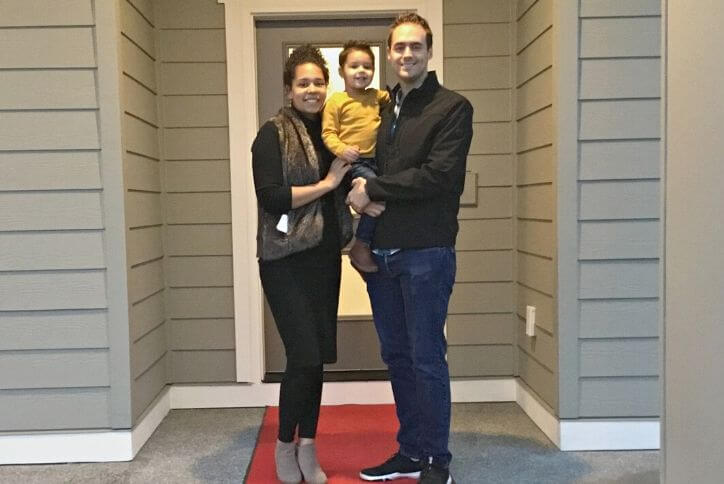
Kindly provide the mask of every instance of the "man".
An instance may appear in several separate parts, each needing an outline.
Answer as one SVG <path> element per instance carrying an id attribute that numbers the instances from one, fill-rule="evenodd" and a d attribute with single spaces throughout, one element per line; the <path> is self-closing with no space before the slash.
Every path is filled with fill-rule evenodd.
<path id="1" fill-rule="evenodd" d="M 466 160 L 472 136 L 472 106 L 465 98 L 441 86 L 434 72 L 428 72 L 428 62 L 432 55 L 432 33 L 426 21 L 417 14 L 403 14 L 392 24 L 388 41 L 388 59 L 400 81 L 391 94 L 391 103 L 383 112 L 378 134 L 377 151 L 380 176 L 375 179 L 355 179 L 347 201 L 359 212 L 371 201 L 385 202 L 386 210 L 379 220 L 372 246 L 379 271 L 365 275 L 384 362 L 388 366 L 400 427 L 397 437 L 399 448 L 397 453 L 381 465 L 362 470 L 359 475 L 363 480 L 378 481 L 407 477 L 420 478 L 421 484 L 452 483 L 449 468 L 450 387 L 444 326 L 456 268 L 454 246 L 458 229 L 457 214 L 464 181 Z"/>

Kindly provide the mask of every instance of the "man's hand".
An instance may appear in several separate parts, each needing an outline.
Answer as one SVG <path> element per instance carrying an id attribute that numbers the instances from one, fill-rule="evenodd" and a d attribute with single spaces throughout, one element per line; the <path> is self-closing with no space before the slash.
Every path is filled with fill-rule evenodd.
<path id="1" fill-rule="evenodd" d="M 360 154 L 359 147 L 355 145 L 350 145 L 345 148 L 339 157 L 348 163 L 353 163 L 358 159 Z"/>
<path id="2" fill-rule="evenodd" d="M 363 212 L 366 206 L 370 203 L 370 199 L 366 192 L 366 179 L 358 177 L 352 180 L 352 188 L 348 194 L 347 199 L 347 203 L 352 206 L 353 209 L 359 213 Z"/>
<path id="3" fill-rule="evenodd" d="M 371 202 L 364 208 L 364 214 L 373 217 L 379 217 L 385 209 L 385 202 Z"/>

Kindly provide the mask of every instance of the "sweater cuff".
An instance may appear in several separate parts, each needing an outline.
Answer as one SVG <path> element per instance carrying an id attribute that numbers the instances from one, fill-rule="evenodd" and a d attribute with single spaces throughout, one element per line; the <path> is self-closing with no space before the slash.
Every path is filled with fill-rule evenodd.
<path id="1" fill-rule="evenodd" d="M 370 200 L 375 201 L 384 201 L 383 196 L 383 190 L 379 186 L 378 182 L 376 178 L 372 178 L 366 180 L 365 186 L 365 190 Z"/>

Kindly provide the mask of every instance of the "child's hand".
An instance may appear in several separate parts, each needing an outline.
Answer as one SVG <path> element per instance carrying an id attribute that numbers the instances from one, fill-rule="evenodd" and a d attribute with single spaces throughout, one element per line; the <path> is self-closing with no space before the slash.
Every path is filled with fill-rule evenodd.
<path id="1" fill-rule="evenodd" d="M 342 155 L 339 157 L 348 163 L 352 163 L 358 159 L 360 154 L 358 145 L 351 145 L 346 147 L 343 151 Z"/>

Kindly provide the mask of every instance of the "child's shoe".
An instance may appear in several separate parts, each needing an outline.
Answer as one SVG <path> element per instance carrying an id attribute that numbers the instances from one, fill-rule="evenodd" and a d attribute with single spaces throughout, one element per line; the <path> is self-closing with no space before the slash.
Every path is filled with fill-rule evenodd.
<path id="1" fill-rule="evenodd" d="M 379 269 L 373 258 L 369 245 L 357 239 L 356 238 L 349 252 L 350 261 L 354 268 L 363 273 L 370 273 L 377 272 Z"/>

